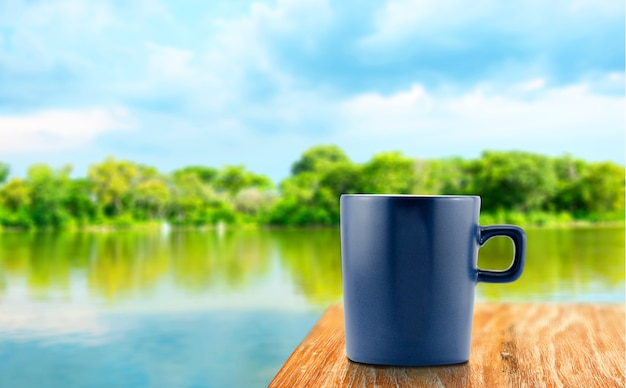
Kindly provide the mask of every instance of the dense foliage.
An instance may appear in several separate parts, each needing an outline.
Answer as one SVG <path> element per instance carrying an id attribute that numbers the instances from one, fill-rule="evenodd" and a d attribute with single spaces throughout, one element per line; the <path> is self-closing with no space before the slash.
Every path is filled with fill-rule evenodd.
<path id="1" fill-rule="evenodd" d="M 249 171 L 242 166 L 227 166 L 220 169 L 206 166 L 190 166 L 165 174 L 152 167 L 110 157 L 98 164 L 91 165 L 85 178 L 70 178 L 71 166 L 55 169 L 43 163 L 31 166 L 25 179 L 14 177 L 8 180 L 10 166 L 0 162 L 0 225 L 7 227 L 30 228 L 57 228 L 94 225 L 126 226 L 144 222 L 168 222 L 175 225 L 258 224 L 299 225 L 334 225 L 339 223 L 339 196 L 343 193 L 461 194 L 481 195 L 483 201 L 483 222 L 545 223 L 554 221 L 565 222 L 577 220 L 601 221 L 606 220 L 624 220 L 625 167 L 609 162 L 587 162 L 568 155 L 556 158 L 520 151 L 486 151 L 477 159 L 448 158 L 431 160 L 410 158 L 398 152 L 386 152 L 375 155 L 365 163 L 353 163 L 338 146 L 323 145 L 310 148 L 292 165 L 291 175 L 276 188 L 268 177 Z"/>

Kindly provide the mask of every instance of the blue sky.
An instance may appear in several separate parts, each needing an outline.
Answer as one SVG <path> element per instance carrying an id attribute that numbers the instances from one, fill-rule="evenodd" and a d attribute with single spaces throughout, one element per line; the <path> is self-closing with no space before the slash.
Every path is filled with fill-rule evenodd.
<path id="1" fill-rule="evenodd" d="M 279 0 L 270 2 L 145 0 L 136 1 L 34 0 L 4 0 L 0 2 L 0 160 L 11 164 L 12 175 L 23 176 L 28 166 L 41 161 L 57 167 L 70 163 L 78 176 L 85 174 L 88 166 L 110 155 L 156 166 L 165 173 L 184 166 L 242 164 L 277 181 L 287 177 L 292 163 L 309 147 L 319 144 L 338 144 L 355 162 L 367 161 L 374 153 L 396 150 L 417 158 L 476 157 L 485 149 L 529 151 L 558 156 L 567 153 L 589 160 L 611 160 L 624 165 L 625 132 L 624 63 L 624 2 L 615 0 L 535 1 L 433 1 L 411 0 L 365 1 Z"/>

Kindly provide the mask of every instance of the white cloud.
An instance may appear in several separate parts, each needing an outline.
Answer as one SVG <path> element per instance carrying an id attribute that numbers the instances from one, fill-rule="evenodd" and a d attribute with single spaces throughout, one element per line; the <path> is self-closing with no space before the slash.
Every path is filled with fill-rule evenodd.
<path id="1" fill-rule="evenodd" d="M 54 151 L 74 149 L 85 146 L 94 141 L 98 135 L 109 131 L 134 128 L 136 124 L 126 109 L 114 109 L 92 108 L 94 109 L 74 110 L 53 109 L 43 110 L 35 113 L 23 115 L 8 115 L 0 116 L 0 152 L 8 153 Z"/>
<path id="2" fill-rule="evenodd" d="M 293 89 L 297 81 L 283 67 L 276 57 L 274 44 L 277 38 L 297 40 L 299 45 L 310 50 L 316 50 L 316 35 L 332 21 L 332 13 L 326 1 L 305 1 L 281 0 L 273 7 L 254 2 L 250 7 L 249 12 L 239 18 L 231 19 L 217 19 L 213 22 L 217 28 L 216 34 L 209 38 L 210 47 L 203 55 L 203 72 L 212 76 L 213 94 L 229 103 L 240 101 L 242 90 L 257 82 L 273 84 L 278 91 Z"/>
<path id="3" fill-rule="evenodd" d="M 434 97 L 428 94 L 421 85 L 414 85 L 407 91 L 388 96 L 384 96 L 374 93 L 359 95 L 343 103 L 340 113 L 347 131 L 353 131 L 355 135 L 362 136 L 394 135 L 414 132 L 417 122 L 421 127 L 436 115 Z"/>
<path id="4" fill-rule="evenodd" d="M 386 2 L 384 7 L 375 20 L 375 29 L 373 33 L 362 40 L 361 44 L 365 46 L 379 46 L 402 40 L 418 31 L 438 30 L 440 35 L 431 38 L 438 41 L 449 40 L 443 35 L 448 35 L 456 28 L 463 24 L 482 17 L 490 12 L 498 5 L 492 1 L 486 0 L 473 1 L 471 7 L 463 6 L 468 4 L 458 0 L 444 0 L 436 2 L 425 0 L 391 0 Z"/>
<path id="5" fill-rule="evenodd" d="M 58 33 L 60 29 L 67 32 L 80 33 L 99 31 L 116 23 L 115 10 L 105 2 L 93 2 L 86 0 L 53 0 L 42 2 L 10 1 L 0 5 L 0 10 L 5 10 L 4 15 L 19 15 L 19 18 L 0 18 L 0 22 L 8 24 L 27 26 L 26 31 L 42 28 L 52 28 Z"/>
<path id="6" fill-rule="evenodd" d="M 147 46 L 149 54 L 149 71 L 155 72 L 156 76 L 191 81 L 197 73 L 189 66 L 194 54 L 192 51 L 150 43 Z"/>
<path id="7" fill-rule="evenodd" d="M 624 3 L 620 1 L 608 0 L 568 0 L 567 4 L 567 9 L 571 12 L 578 12 L 582 13 L 591 12 L 600 12 L 608 15 L 612 14 L 614 15 L 622 13 L 623 15 Z"/>
<path id="8" fill-rule="evenodd" d="M 519 83 L 517 86 L 518 89 L 523 92 L 536 91 L 542 89 L 546 84 L 546 80 L 542 78 L 537 78 L 525 82 Z"/>
<path id="9" fill-rule="evenodd" d="M 335 142 L 363 158 L 383 150 L 401 148 L 413 156 L 422 151 L 408 148 L 418 135 L 433 156 L 446 156 L 452 143 L 460 149 L 476 142 L 475 148 L 519 147 L 541 152 L 530 133 L 552 138 L 555 153 L 562 149 L 577 153 L 572 138 L 614 147 L 610 157 L 623 155 L 613 140 L 593 139 L 594 133 L 622 133 L 624 74 L 615 55 L 613 32 L 623 25 L 623 2 L 585 0 L 545 2 L 501 2 L 482 0 L 469 4 L 458 1 L 394 0 L 356 7 L 315 0 L 278 0 L 268 3 L 255 1 L 233 5 L 180 5 L 169 0 L 141 0 L 130 5 L 92 3 L 87 0 L 35 2 L 16 0 L 0 3 L 0 24 L 8 27 L 10 34 L 0 34 L 0 65 L 7 75 L 1 95 L 17 109 L 0 114 L 0 149 L 15 171 L 41 157 L 37 152 L 62 150 L 45 156 L 48 160 L 66 158 L 65 150 L 82 150 L 71 155 L 78 166 L 100 151 L 152 162 L 162 168 L 165 155 L 170 154 L 170 166 L 180 167 L 180 156 L 206 163 L 246 163 L 282 171 L 305 148 L 314 144 Z M 105 106 L 109 100 L 126 107 L 134 113 L 104 109 L 72 109 L 81 106 Z M 136 126 L 137 132 L 106 136 L 106 141 L 89 148 L 104 132 Z M 279 150 L 268 158 L 255 151 L 260 143 Z M 38 107 L 53 108 L 30 114 L 16 113 Z M 367 148 L 358 146 L 368 138 Z"/>
<path id="10" fill-rule="evenodd" d="M 505 2 L 494 0 L 477 0 L 470 3 L 460 0 L 443 0 L 439 1 L 419 0 L 388 0 L 378 14 L 374 22 L 375 29 L 359 43 L 364 47 L 382 47 L 389 44 L 406 43 L 420 34 L 427 41 L 453 46 L 457 45 L 478 33 L 483 34 L 496 33 L 500 34 L 514 32 L 523 36 L 534 36 L 540 39 L 549 39 L 552 34 L 563 37 L 572 36 L 572 25 L 579 26 L 578 30 L 588 28 L 590 23 L 601 23 L 601 20 L 623 18 L 624 7 L 622 2 L 611 0 L 557 0 L 549 2 L 533 1 L 521 1 Z M 514 47 L 516 42 L 511 42 Z"/>
<path id="11" fill-rule="evenodd" d="M 346 139 L 378 139 L 393 138 L 400 145 L 410 138 L 450 145 L 453 149 L 472 148 L 519 148 L 531 150 L 541 149 L 543 142 L 557 153 L 568 151 L 585 155 L 583 150 L 606 144 L 606 139 L 618 139 L 624 136 L 624 126 L 625 100 L 623 95 L 608 95 L 595 93 L 591 84 L 580 84 L 558 88 L 547 88 L 542 80 L 532 80 L 502 94 L 489 93 L 489 87 L 478 87 L 470 92 L 460 95 L 439 95 L 426 91 L 421 85 L 414 85 L 407 91 L 388 96 L 373 94 L 361 95 L 343 102 L 339 128 L 346 128 L 342 136 Z"/>

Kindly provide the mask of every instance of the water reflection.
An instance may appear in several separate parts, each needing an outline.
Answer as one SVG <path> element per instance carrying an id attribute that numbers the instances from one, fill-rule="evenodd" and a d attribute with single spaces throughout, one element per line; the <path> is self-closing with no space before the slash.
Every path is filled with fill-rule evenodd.
<path id="1" fill-rule="evenodd" d="M 624 301 L 624 228 L 574 228 L 572 229 L 531 229 L 527 231 L 527 259 L 524 274 L 517 282 L 509 284 L 482 284 L 478 286 L 477 298 L 489 300 L 541 300 L 564 301 Z M 491 241 L 480 250 L 479 267 L 501 269 L 507 266 L 513 254 L 512 244 L 505 238 L 499 238 Z"/>
<path id="2" fill-rule="evenodd" d="M 341 283 L 340 237 L 337 229 L 319 229 L 306 231 L 300 230 L 292 230 L 275 234 L 277 245 L 284 269 L 289 272 L 297 290 L 308 298 L 311 303 L 323 305 L 340 298 L 342 292 Z"/>
<path id="3" fill-rule="evenodd" d="M 261 231 L 232 231 L 221 233 L 217 233 L 213 231 L 190 231 L 180 230 L 172 232 L 166 242 L 168 253 L 172 267 L 172 276 L 180 287 L 194 291 L 200 291 L 212 288 L 219 288 L 227 291 L 244 288 L 256 279 L 265 277 L 269 269 L 270 258 L 273 248 L 273 241 L 268 233 Z"/>
<path id="4" fill-rule="evenodd" d="M 81 292 L 112 304 L 130 297 L 140 297 L 165 292 L 172 293 L 226 295 L 265 287 L 275 291 L 271 298 L 303 297 L 311 306 L 321 306 L 340 299 L 341 293 L 340 243 L 338 229 L 312 229 L 308 230 L 269 230 L 227 231 L 221 235 L 211 230 L 173 230 L 166 234 L 148 231 L 127 231 L 96 233 L 0 233 L 0 297 L 21 283 L 33 300 L 69 297 Z M 477 298 L 487 300 L 624 300 L 624 228 L 577 228 L 573 229 L 532 229 L 528 231 L 527 267 L 521 280 L 509 285 L 478 285 Z M 495 238 L 480 250 L 479 264 L 482 268 L 505 269 L 512 254 L 512 246 L 506 238 Z"/>

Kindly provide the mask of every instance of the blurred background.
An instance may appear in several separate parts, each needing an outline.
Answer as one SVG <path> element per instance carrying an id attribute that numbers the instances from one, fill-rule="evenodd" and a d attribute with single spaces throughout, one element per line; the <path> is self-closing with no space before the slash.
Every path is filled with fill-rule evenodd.
<path id="1" fill-rule="evenodd" d="M 171 1 L 5 0 L 0 3 L 0 359 L 0 386 L 78 386 L 265 387 L 327 306 L 342 300 L 338 197 L 343 193 L 467 194 L 482 196 L 481 224 L 512 223 L 524 226 L 528 236 L 527 270 L 513 285 L 477 285 L 477 301 L 506 301 L 624 303 L 625 3 L 607 0 L 478 2 L 401 0 L 351 2 L 299 1 Z M 506 269 L 513 251 L 509 240 L 496 238 L 480 250 L 479 267 Z"/>

